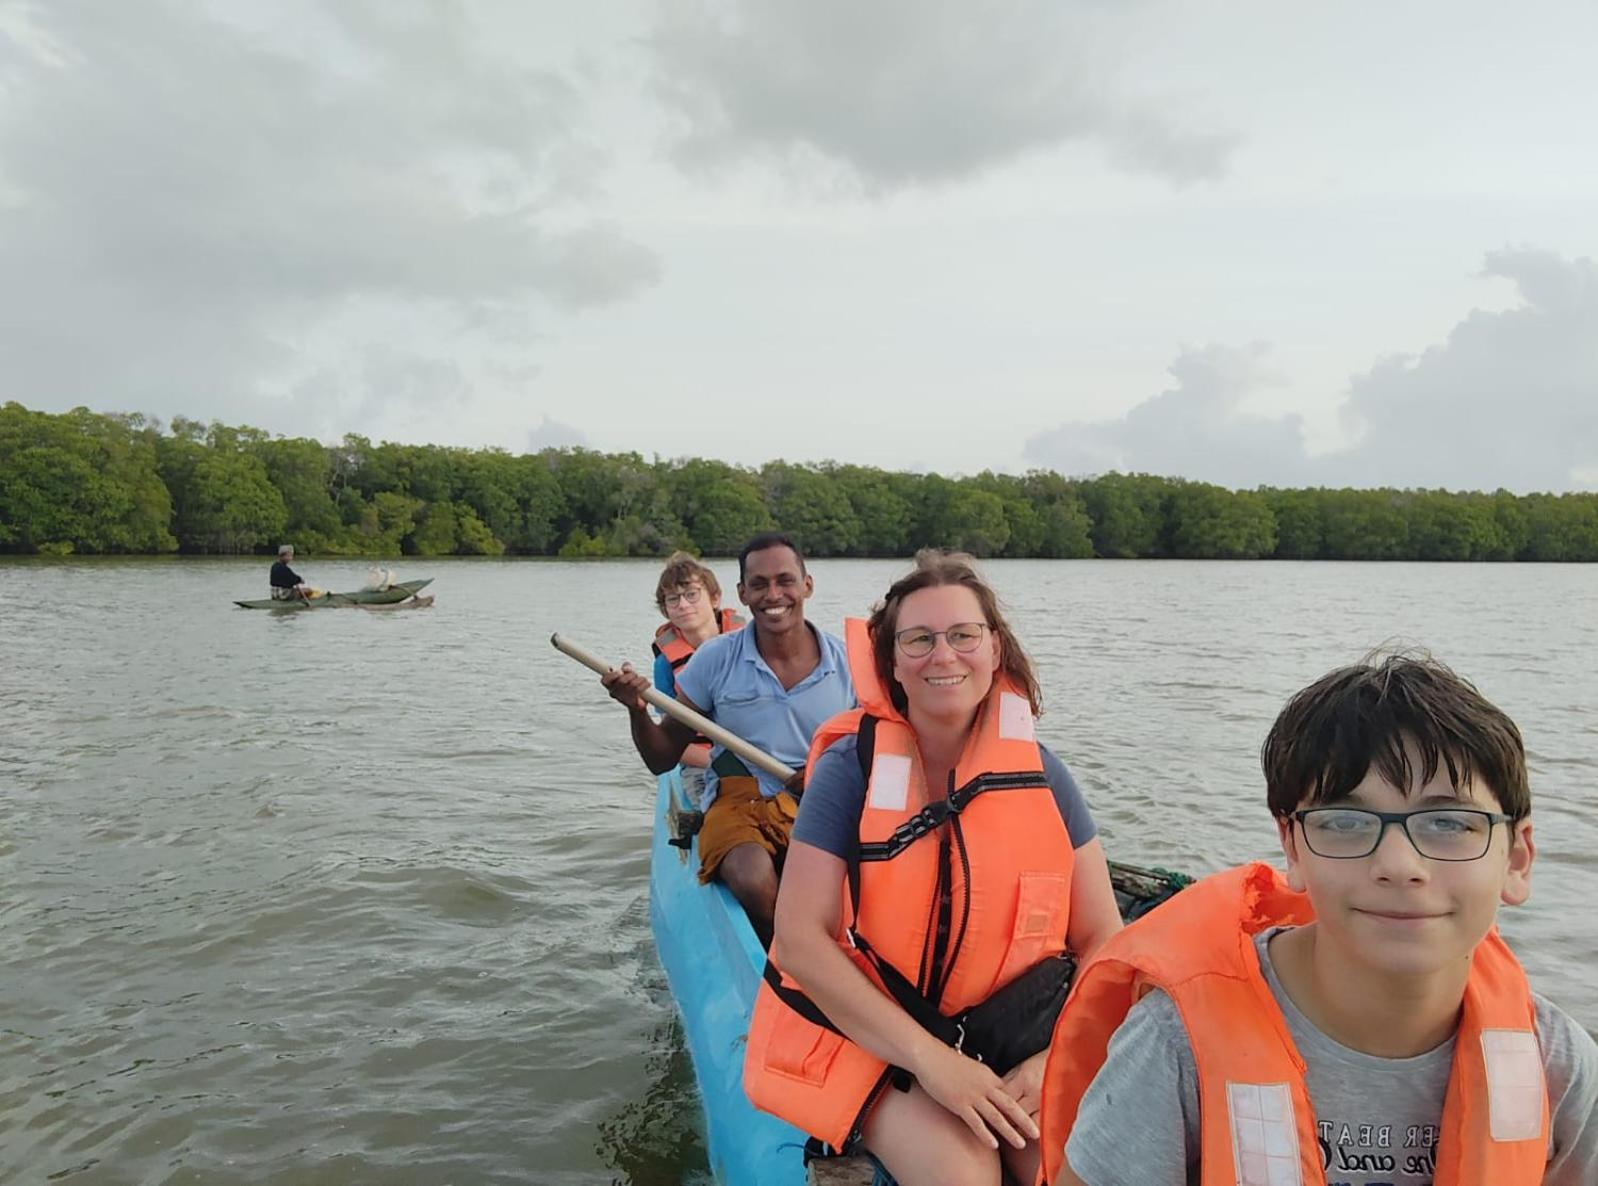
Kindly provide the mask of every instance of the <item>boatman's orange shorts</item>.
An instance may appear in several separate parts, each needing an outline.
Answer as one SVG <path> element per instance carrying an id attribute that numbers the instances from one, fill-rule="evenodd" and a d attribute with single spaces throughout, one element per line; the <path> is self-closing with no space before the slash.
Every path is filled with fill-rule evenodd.
<path id="1" fill-rule="evenodd" d="M 698 837 L 701 860 L 699 879 L 702 884 L 714 880 L 721 863 L 734 848 L 745 843 L 758 844 L 771 856 L 779 868 L 788 848 L 790 834 L 797 814 L 797 802 L 791 794 L 780 794 L 774 798 L 766 798 L 760 792 L 757 780 L 750 776 L 724 776 L 719 779 L 717 794 L 704 818 Z"/>

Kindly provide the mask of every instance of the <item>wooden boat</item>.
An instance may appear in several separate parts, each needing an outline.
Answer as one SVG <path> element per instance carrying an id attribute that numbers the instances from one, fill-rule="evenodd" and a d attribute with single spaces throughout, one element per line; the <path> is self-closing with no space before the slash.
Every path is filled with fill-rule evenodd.
<path id="1" fill-rule="evenodd" d="M 651 858 L 651 919 L 657 950 L 678 1009 L 701 1096 L 712 1174 L 720 1186 L 804 1186 L 808 1182 L 840 1186 L 892 1186 L 867 1158 L 843 1158 L 813 1163 L 808 1180 L 802 1154 L 806 1136 L 796 1128 L 754 1108 L 742 1090 L 742 1068 L 748 1025 L 766 957 L 738 903 L 722 884 L 699 885 L 697 839 L 687 850 L 671 845 L 679 813 L 698 806 L 685 802 L 678 770 L 658 778 Z M 1134 918 L 1188 882 L 1180 875 L 1111 862 L 1111 878 L 1123 917 Z"/>
<path id="2" fill-rule="evenodd" d="M 396 583 L 383 590 L 363 590 L 345 593 L 326 593 L 314 598 L 286 600 L 268 599 L 238 600 L 234 603 L 241 608 L 293 611 L 337 607 L 391 607 L 405 603 L 432 582 L 428 579 Z M 431 597 L 417 600 L 431 605 Z"/>

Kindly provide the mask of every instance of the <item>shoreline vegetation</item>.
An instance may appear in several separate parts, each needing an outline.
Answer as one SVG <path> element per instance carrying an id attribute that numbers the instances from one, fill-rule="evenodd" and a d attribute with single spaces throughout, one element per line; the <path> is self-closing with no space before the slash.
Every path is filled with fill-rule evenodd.
<path id="1" fill-rule="evenodd" d="M 982 557 L 1598 562 L 1598 493 L 1526 494 L 1399 489 L 1229 489 L 1204 483 L 1136 473 L 1067 478 L 1048 470 L 952 478 L 845 464 L 768 462 L 757 470 L 703 458 L 663 459 L 562 447 L 531 454 L 373 442 L 351 433 L 336 445 L 176 417 L 168 426 L 139 414 L 43 413 L 10 401 L 0 408 L 0 554 L 269 554 L 284 540 L 304 556 L 537 555 L 567 557 L 651 557 L 679 549 L 725 557 L 760 530 L 787 530 L 812 557 L 905 557 L 926 543 L 958 548 Z"/>

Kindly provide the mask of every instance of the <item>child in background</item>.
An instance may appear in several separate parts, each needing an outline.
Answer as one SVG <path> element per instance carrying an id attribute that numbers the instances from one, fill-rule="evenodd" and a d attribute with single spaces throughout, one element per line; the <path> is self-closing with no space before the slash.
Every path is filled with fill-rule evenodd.
<path id="1" fill-rule="evenodd" d="M 652 645 L 654 655 L 653 684 L 662 693 L 677 699 L 676 672 L 687 663 L 696 648 L 713 636 L 740 628 L 745 620 L 733 610 L 721 610 L 721 588 L 713 572 L 689 553 L 678 550 L 668 560 L 656 584 L 656 605 L 667 621 L 657 629 Z M 710 741 L 699 735 L 682 756 L 684 786 L 690 802 L 697 802 L 703 783 L 703 770 L 709 763 Z"/>

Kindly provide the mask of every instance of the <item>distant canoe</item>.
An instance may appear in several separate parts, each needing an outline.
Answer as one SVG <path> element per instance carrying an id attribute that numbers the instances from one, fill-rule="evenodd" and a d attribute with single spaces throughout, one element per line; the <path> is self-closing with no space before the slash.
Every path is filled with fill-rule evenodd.
<path id="1" fill-rule="evenodd" d="M 315 598 L 286 600 L 266 599 L 234 601 L 237 606 L 250 609 L 289 610 L 293 611 L 337 607 L 367 607 L 394 606 L 405 603 L 432 582 L 428 579 L 397 583 L 384 590 L 363 590 L 345 593 L 327 593 Z M 432 598 L 417 599 L 430 605 Z"/>

